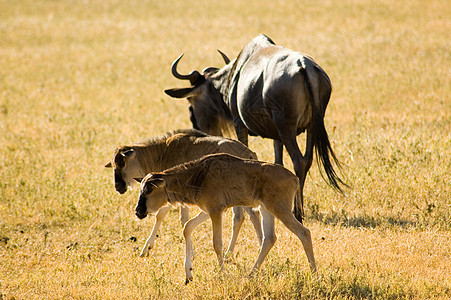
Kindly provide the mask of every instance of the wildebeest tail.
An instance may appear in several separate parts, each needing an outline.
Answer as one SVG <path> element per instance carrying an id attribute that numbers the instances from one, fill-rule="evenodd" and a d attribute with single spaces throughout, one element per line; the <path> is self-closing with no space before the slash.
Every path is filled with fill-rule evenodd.
<path id="1" fill-rule="evenodd" d="M 296 196 L 295 194 L 293 209 L 293 213 L 296 219 L 302 224 L 303 222 L 304 214 L 303 203 L 303 199 L 301 195 L 301 191 L 300 186 L 298 183 L 297 189 Z"/>
<path id="2" fill-rule="evenodd" d="M 341 165 L 334 152 L 331 146 L 324 122 L 324 118 L 326 107 L 329 101 L 332 89 L 332 85 L 328 76 L 321 68 L 316 65 L 309 65 L 307 69 L 303 69 L 305 83 L 308 90 L 312 107 L 312 121 L 311 128 L 313 136 L 313 145 L 315 149 L 317 162 L 319 166 L 322 165 L 327 178 L 327 182 L 338 191 L 343 193 L 342 186 L 348 186 L 338 175 L 334 168 L 333 164 L 341 169 Z M 320 167 L 319 169 L 323 179 L 325 177 Z"/>

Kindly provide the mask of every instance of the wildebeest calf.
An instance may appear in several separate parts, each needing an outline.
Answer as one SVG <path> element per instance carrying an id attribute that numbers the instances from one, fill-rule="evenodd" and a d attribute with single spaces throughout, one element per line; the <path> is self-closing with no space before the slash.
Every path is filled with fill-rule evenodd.
<path id="1" fill-rule="evenodd" d="M 205 155 L 215 153 L 229 153 L 241 157 L 251 159 L 257 159 L 256 154 L 238 141 L 226 138 L 211 136 L 194 129 L 179 129 L 160 137 L 153 138 L 142 142 L 119 147 L 114 152 L 112 161 L 104 166 L 114 168 L 115 187 L 118 192 L 122 194 L 127 191 L 127 187 L 136 184 L 135 177 L 142 178 L 150 172 L 158 172 L 183 163 L 197 159 Z M 165 216 L 170 209 L 170 205 L 161 209 L 156 216 L 156 221 L 152 231 L 143 248 L 140 256 L 147 256 L 149 251 L 153 247 L 157 232 Z M 237 207 L 232 211 L 234 212 L 232 237 L 229 245 L 228 252 L 233 252 L 239 230 L 244 219 L 244 215 L 241 207 Z M 256 230 L 257 236 L 260 243 L 262 238 L 262 233 L 259 214 L 255 212 L 250 208 L 245 208 Z M 181 220 L 183 226 L 189 218 L 188 208 L 181 207 Z"/>
<path id="2" fill-rule="evenodd" d="M 148 213 L 153 213 L 168 204 L 196 205 L 203 211 L 185 224 L 184 235 L 186 241 L 185 260 L 186 284 L 192 279 L 192 256 L 190 252 L 192 248 L 191 232 L 198 225 L 210 217 L 213 225 L 213 243 L 221 268 L 223 267 L 222 241 L 222 217 L 224 210 L 230 207 L 241 206 L 259 207 L 262 216 L 263 242 L 258 257 L 252 270 L 258 270 L 276 240 L 274 229 L 274 216 L 278 219 L 301 240 L 312 271 L 316 270 L 310 231 L 301 224 L 302 213 L 299 180 L 292 172 L 279 165 L 251 160 L 245 160 L 226 154 L 212 154 L 195 161 L 174 167 L 163 172 L 148 174 L 141 182 L 139 200 L 136 209 L 137 218 L 145 218 Z"/>

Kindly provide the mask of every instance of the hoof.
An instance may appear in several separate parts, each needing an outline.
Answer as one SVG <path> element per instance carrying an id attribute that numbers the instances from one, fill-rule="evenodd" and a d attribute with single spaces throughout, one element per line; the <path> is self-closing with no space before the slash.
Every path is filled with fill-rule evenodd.
<path id="1" fill-rule="evenodd" d="M 141 255 L 140 253 L 139 257 L 144 258 L 149 256 L 149 252 L 141 252 Z"/>
<path id="2" fill-rule="evenodd" d="M 194 279 L 192 278 L 187 278 L 185 282 L 185 286 L 186 285 Z"/>
<path id="3" fill-rule="evenodd" d="M 248 278 L 253 278 L 257 277 L 257 276 L 259 272 L 259 270 L 257 269 L 252 269 L 248 275 Z"/>
<path id="4" fill-rule="evenodd" d="M 226 252 L 226 254 L 224 256 L 224 262 L 227 263 L 231 263 L 235 262 L 235 256 L 233 252 Z"/>
<path id="5" fill-rule="evenodd" d="M 149 248 L 148 246 L 146 250 L 145 246 L 142 250 L 140 255 L 138 256 L 143 257 L 148 257 L 149 255 L 149 253 L 152 248 L 150 245 Z"/>

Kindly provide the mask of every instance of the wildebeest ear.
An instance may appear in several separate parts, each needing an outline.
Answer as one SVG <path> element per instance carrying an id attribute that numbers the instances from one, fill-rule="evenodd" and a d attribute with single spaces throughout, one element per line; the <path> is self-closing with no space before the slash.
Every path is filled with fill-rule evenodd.
<path id="1" fill-rule="evenodd" d="M 142 182 L 143 178 L 135 178 L 133 179 L 140 183 Z"/>
<path id="2" fill-rule="evenodd" d="M 202 72 L 203 75 L 212 75 L 216 73 L 217 71 L 218 73 L 219 68 L 215 67 L 209 67 L 205 68 Z"/>
<path id="3" fill-rule="evenodd" d="M 194 89 L 194 87 L 189 87 L 191 88 L 176 88 L 164 90 L 165 93 L 170 96 L 174 98 L 186 98 Z"/>
<path id="4" fill-rule="evenodd" d="M 154 186 L 159 187 L 164 187 L 165 185 L 165 180 L 162 178 L 156 178 L 154 179 L 153 179 L 150 181 Z"/>
<path id="5" fill-rule="evenodd" d="M 127 149 L 129 150 L 122 151 L 121 154 L 122 156 L 127 157 L 132 157 L 135 153 L 133 149 Z"/>
<path id="6" fill-rule="evenodd" d="M 104 167 L 107 168 L 112 168 L 112 164 L 113 163 L 109 162 L 107 164 L 106 163 Z"/>

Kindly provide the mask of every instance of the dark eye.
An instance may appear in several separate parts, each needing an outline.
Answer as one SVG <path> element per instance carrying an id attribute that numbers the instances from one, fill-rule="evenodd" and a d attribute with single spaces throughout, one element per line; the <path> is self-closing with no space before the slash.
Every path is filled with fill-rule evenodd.
<path id="1" fill-rule="evenodd" d="M 148 195 L 153 192 L 154 186 L 151 184 L 148 183 L 144 185 L 142 193 L 145 195 Z"/>
<path id="2" fill-rule="evenodd" d="M 115 162 L 116 167 L 121 168 L 123 168 L 125 165 L 124 157 L 121 155 L 117 155 L 114 162 Z"/>

